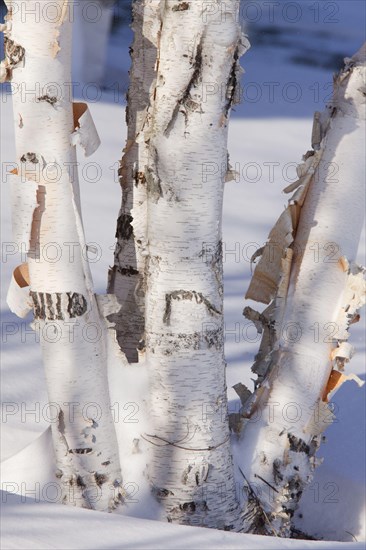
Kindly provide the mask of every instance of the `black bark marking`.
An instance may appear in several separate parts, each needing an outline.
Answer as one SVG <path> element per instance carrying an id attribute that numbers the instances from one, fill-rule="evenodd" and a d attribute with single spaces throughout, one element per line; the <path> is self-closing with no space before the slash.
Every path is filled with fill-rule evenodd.
<path id="1" fill-rule="evenodd" d="M 202 293 L 198 293 L 195 291 L 189 291 L 179 290 L 165 295 L 166 305 L 163 320 L 165 324 L 169 325 L 170 321 L 172 305 L 172 301 L 175 300 L 179 301 L 182 300 L 187 300 L 191 301 L 194 299 L 197 304 L 204 304 L 211 315 L 216 314 L 221 315 L 221 312 L 214 307 L 209 301 L 208 299 L 204 297 Z"/>
<path id="2" fill-rule="evenodd" d="M 152 490 L 153 495 L 159 500 L 164 499 L 170 496 L 174 496 L 174 493 L 171 491 L 165 488 L 163 488 L 153 487 Z"/>
<path id="3" fill-rule="evenodd" d="M 34 318 L 38 320 L 49 321 L 60 320 L 64 320 L 65 317 L 62 312 L 62 293 L 47 293 L 30 291 L 30 295 L 33 302 Z M 68 299 L 67 311 L 70 318 L 81 316 L 87 311 L 87 301 L 83 295 L 76 293 L 65 293 Z"/>
<path id="4" fill-rule="evenodd" d="M 288 439 L 290 446 L 290 451 L 295 452 L 302 452 L 308 455 L 310 455 L 310 446 L 303 441 L 302 439 L 298 438 L 292 434 L 288 434 Z"/>
<path id="5" fill-rule="evenodd" d="M 86 485 L 83 480 L 83 479 L 79 474 L 76 478 L 76 485 L 82 489 L 83 489 L 87 486 Z"/>
<path id="6" fill-rule="evenodd" d="M 279 459 L 275 459 L 273 463 L 273 477 L 276 484 L 278 484 L 283 481 L 283 476 L 281 472 L 282 464 L 281 460 Z"/>
<path id="7" fill-rule="evenodd" d="M 70 449 L 69 452 L 71 454 L 91 454 L 92 452 L 92 448 L 77 448 L 75 449 Z"/>
<path id="8" fill-rule="evenodd" d="M 289 480 L 285 487 L 287 495 L 286 495 L 288 500 L 287 505 L 283 505 L 283 509 L 289 516 L 291 518 L 293 514 L 302 495 L 304 487 L 304 483 L 298 474 L 296 474 Z"/>
<path id="9" fill-rule="evenodd" d="M 51 320 L 55 320 L 55 312 L 54 305 L 52 299 L 52 295 L 48 293 L 45 294 L 46 300 L 46 302 L 48 310 L 48 319 Z"/>
<path id="10" fill-rule="evenodd" d="M 172 7 L 172 11 L 177 12 L 181 11 L 185 11 L 191 8 L 188 2 L 185 1 Z"/>
<path id="11" fill-rule="evenodd" d="M 192 514 L 196 512 L 196 510 L 199 511 L 208 511 L 209 509 L 207 505 L 207 502 L 203 500 L 204 501 L 198 501 L 194 502 L 194 501 L 184 503 L 179 505 L 179 510 Z"/>
<path id="12" fill-rule="evenodd" d="M 173 111 L 171 119 L 168 124 L 164 132 L 165 135 L 168 136 L 174 124 L 180 110 L 181 106 L 188 106 L 187 104 L 188 100 L 198 105 L 193 110 L 198 110 L 199 105 L 191 99 L 190 95 L 192 88 L 198 84 L 202 78 L 203 56 L 202 57 L 203 47 L 203 42 L 204 38 L 202 35 L 196 51 L 195 58 L 193 62 L 193 66 L 194 70 L 189 82 L 182 96 L 178 101 Z"/>
<path id="13" fill-rule="evenodd" d="M 38 293 L 39 298 L 40 302 L 40 317 L 41 319 L 45 319 L 46 317 L 45 298 L 45 297 L 44 293 Z"/>
<path id="14" fill-rule="evenodd" d="M 147 190 L 148 194 L 152 201 L 156 204 L 163 195 L 162 187 L 160 178 L 157 172 L 150 167 L 148 167 L 146 173 Z M 155 168 L 157 165 L 155 162 Z"/>
<path id="15" fill-rule="evenodd" d="M 290 508 L 288 508 L 284 505 L 283 504 L 282 508 L 285 513 L 286 513 L 289 518 L 292 518 L 294 514 L 294 510 Z"/>
<path id="16" fill-rule="evenodd" d="M 108 481 L 108 476 L 104 474 L 102 474 L 95 472 L 94 476 L 97 486 L 100 487 Z"/>
<path id="17" fill-rule="evenodd" d="M 20 161 L 23 163 L 29 162 L 34 164 L 38 164 L 39 162 L 39 161 L 35 153 L 31 152 L 26 153 L 21 156 Z"/>
<path id="18" fill-rule="evenodd" d="M 65 428 L 64 413 L 61 409 L 58 415 L 58 429 L 61 435 L 64 435 L 65 433 Z"/>
<path id="19" fill-rule="evenodd" d="M 217 282 L 220 295 L 221 297 L 223 294 L 223 277 L 222 273 L 223 257 L 223 243 L 220 239 L 214 247 L 212 243 L 203 243 L 201 253 L 200 251 L 199 256 L 206 264 L 206 265 L 210 266 L 214 273 Z"/>
<path id="20" fill-rule="evenodd" d="M 320 540 L 313 537 L 294 527 L 291 528 L 291 533 L 290 537 L 291 539 L 310 540 Z M 299 517 L 302 517 L 302 515 L 299 515 Z"/>
<path id="21" fill-rule="evenodd" d="M 228 80 L 227 84 L 226 93 L 226 103 L 224 109 L 224 114 L 227 119 L 231 108 L 235 100 L 238 84 L 238 75 L 237 77 L 239 54 L 239 48 L 236 48 L 234 55 L 234 60 Z"/>
<path id="22" fill-rule="evenodd" d="M 111 462 L 108 460 L 106 461 L 101 463 L 102 466 L 106 466 L 110 465 Z"/>
<path id="23" fill-rule="evenodd" d="M 43 293 L 39 293 L 32 291 L 30 291 L 30 295 L 33 302 L 34 316 L 35 319 L 44 320 L 46 319 L 45 304 L 44 295 Z"/>
<path id="24" fill-rule="evenodd" d="M 116 238 L 119 240 L 129 240 L 133 235 L 133 228 L 131 224 L 133 220 L 132 216 L 128 214 L 121 214 L 118 219 L 117 222 Z"/>
<path id="25" fill-rule="evenodd" d="M 224 341 L 224 336 L 222 327 L 215 329 L 198 331 L 191 333 L 177 333 L 179 334 L 169 333 L 165 334 L 163 339 L 160 335 L 157 341 L 154 335 L 147 337 L 148 348 L 153 351 L 157 345 L 162 349 L 165 356 L 171 356 L 180 351 L 185 350 L 196 350 L 203 349 L 203 345 L 209 349 L 214 348 L 218 350 L 221 349 Z M 146 345 L 145 341 L 142 341 L 138 349 L 141 351 L 145 350 Z"/>
<path id="26" fill-rule="evenodd" d="M 133 266 L 127 266 L 129 267 L 121 268 L 122 267 L 117 267 L 117 271 L 123 276 L 125 276 L 129 277 L 139 275 L 139 271 L 132 267 Z"/>
<path id="27" fill-rule="evenodd" d="M 196 505 L 194 501 L 190 501 L 192 502 L 187 502 L 179 505 L 179 508 L 184 511 L 187 512 L 194 513 L 196 510 Z"/>
<path id="28" fill-rule="evenodd" d="M 37 99 L 38 102 L 46 102 L 53 106 L 57 103 L 57 97 L 55 96 L 44 95 L 38 98 Z"/>
<path id="29" fill-rule="evenodd" d="M 65 420 L 64 413 L 62 409 L 60 409 L 58 416 L 58 422 L 57 426 L 60 436 L 65 448 L 65 455 L 69 451 L 69 447 L 65 436 Z M 62 477 L 63 473 L 63 471 L 62 473 L 60 469 L 61 475 Z"/>
<path id="30" fill-rule="evenodd" d="M 64 317 L 62 313 L 61 294 L 62 293 L 56 293 L 56 319 L 59 320 L 64 320 Z"/>
<path id="31" fill-rule="evenodd" d="M 139 184 L 145 184 L 146 182 L 146 177 L 144 172 L 136 170 L 134 173 L 134 177 L 133 178 L 136 186 L 137 188 Z"/>
<path id="32" fill-rule="evenodd" d="M 81 317 L 87 310 L 87 302 L 85 298 L 82 294 L 76 293 L 66 293 L 68 297 L 68 303 L 67 310 L 70 318 Z"/>
<path id="33" fill-rule="evenodd" d="M 41 313 L 39 304 L 38 300 L 38 296 L 36 292 L 32 291 L 30 291 L 30 296 L 33 302 L 34 318 L 36 319 L 40 319 L 40 313 Z"/>

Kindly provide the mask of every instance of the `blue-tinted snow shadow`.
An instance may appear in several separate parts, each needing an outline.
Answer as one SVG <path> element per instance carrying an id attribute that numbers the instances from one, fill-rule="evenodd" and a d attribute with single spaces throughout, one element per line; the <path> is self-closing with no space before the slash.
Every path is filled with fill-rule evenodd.
<path id="1" fill-rule="evenodd" d="M 248 1 L 242 0 L 239 13 L 239 20 L 251 43 L 251 48 L 242 59 L 241 63 L 245 69 L 239 92 L 243 103 L 235 106 L 232 112 L 232 118 L 276 118 L 280 117 L 301 118 L 312 117 L 315 110 L 322 110 L 330 97 L 333 73 L 341 69 L 344 57 L 349 57 L 359 49 L 365 40 L 365 3 L 355 0 L 339 0 L 335 2 L 310 2 L 306 0 L 270 2 L 263 0 Z M 81 83 L 77 74 L 73 74 L 75 98 L 92 102 L 105 102 L 126 105 L 125 96 L 128 87 L 130 62 L 128 50 L 134 36 L 128 25 L 130 17 L 127 0 L 118 0 L 114 6 L 115 18 L 109 40 L 104 79 L 101 87 L 90 83 Z M 2 91 L 9 94 L 9 85 L 2 85 Z M 2 20 L 5 12 L 3 3 L 0 3 Z M 0 55 L 3 59 L 3 45 L 0 43 Z"/>

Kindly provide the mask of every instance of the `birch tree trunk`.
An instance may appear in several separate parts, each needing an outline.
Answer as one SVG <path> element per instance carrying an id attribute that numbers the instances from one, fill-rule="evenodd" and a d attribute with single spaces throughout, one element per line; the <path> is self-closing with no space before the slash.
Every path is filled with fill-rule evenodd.
<path id="1" fill-rule="evenodd" d="M 143 350 L 145 302 L 145 270 L 147 251 L 147 233 L 146 171 L 148 148 L 143 135 L 148 129 L 151 117 L 150 112 L 155 87 L 157 52 L 161 23 L 160 15 L 162 0 L 133 0 L 133 19 L 134 41 L 131 49 L 132 65 L 130 73 L 130 85 L 127 99 L 126 120 L 128 128 L 127 142 L 121 164 L 119 174 L 123 194 L 121 209 L 118 218 L 116 236 L 117 240 L 113 267 L 109 274 L 108 292 L 116 295 L 121 306 L 120 312 L 112 318 L 116 324 L 118 342 L 130 362 L 138 362 L 138 349 Z"/>
<path id="2" fill-rule="evenodd" d="M 261 315 L 246 307 L 245 314 L 256 322 L 263 333 L 262 343 L 253 369 L 258 375 L 255 394 L 244 401 L 240 419 L 243 423 L 241 468 L 248 486 L 248 497 L 245 526 L 248 532 L 286 536 L 291 534 L 291 517 L 318 461 L 315 457 L 324 430 L 332 420 L 333 415 L 328 406 L 330 396 L 346 378 L 359 381 L 354 375 L 346 376 L 342 371 L 352 355 L 352 347 L 348 344 L 349 326 L 359 319 L 357 311 L 365 301 L 365 285 L 362 270 L 354 264 L 364 218 L 365 192 L 365 46 L 351 59 L 346 59 L 345 69 L 335 78 L 333 100 L 324 113 L 315 113 L 312 141 L 313 150 L 307 153 L 299 170 L 299 180 L 284 191 L 296 191 L 270 235 L 245 297 L 271 305 Z"/>
<path id="3" fill-rule="evenodd" d="M 214 2 L 216 10 L 209 10 L 206 5 L 196 1 L 184 2 L 165 2 L 158 60 L 158 74 L 151 131 L 145 134 L 145 141 L 149 140 L 149 163 L 145 173 L 148 197 L 148 262 L 146 276 L 146 356 L 150 377 L 150 416 L 154 432 L 143 436 L 151 445 L 152 456 L 149 465 L 149 474 L 155 495 L 163 505 L 163 514 L 168 521 L 224 529 L 241 530 L 238 502 L 236 497 L 227 413 L 227 402 L 223 345 L 223 304 L 221 224 L 224 181 L 227 169 L 227 129 L 230 110 L 236 95 L 236 86 L 239 72 L 239 58 L 244 49 L 237 20 L 237 3 L 233 0 L 222 3 Z"/>
<path id="4" fill-rule="evenodd" d="M 36 328 L 39 332 L 48 388 L 50 417 L 57 467 L 56 473 L 62 501 L 68 504 L 103 510 L 113 510 L 122 499 L 121 479 L 117 443 L 110 409 L 107 373 L 107 325 L 102 316 L 103 304 L 108 305 L 108 300 L 95 296 L 86 255 L 86 248 L 80 212 L 75 143 L 80 142 L 88 155 L 95 151 L 99 141 L 86 105 L 78 104 L 72 105 L 69 86 L 71 79 L 71 36 L 70 9 L 73 3 L 66 0 L 57 0 L 45 11 L 45 4 L 32 0 L 25 3 L 17 0 L 7 0 L 8 12 L 5 30 L 6 59 L 4 65 L 5 76 L 12 79 L 14 90 L 13 100 L 18 168 L 12 177 L 14 239 L 28 251 L 28 263 L 16 269 L 8 296 L 9 307 L 22 317 L 33 307 Z"/>

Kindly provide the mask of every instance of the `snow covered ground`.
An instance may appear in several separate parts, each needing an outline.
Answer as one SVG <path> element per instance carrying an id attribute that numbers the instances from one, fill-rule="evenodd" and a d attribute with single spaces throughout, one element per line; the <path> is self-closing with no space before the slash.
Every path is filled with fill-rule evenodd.
<path id="1" fill-rule="evenodd" d="M 49 548 L 104 548 L 200 548 L 204 549 L 307 548 L 364 548 L 365 534 L 365 391 L 349 382 L 340 389 L 334 399 L 337 421 L 326 431 L 327 440 L 318 453 L 325 459 L 303 497 L 295 522 L 301 530 L 317 538 L 345 543 L 282 540 L 169 525 L 155 522 L 159 510 L 150 496 L 144 473 L 144 455 L 133 453 L 133 439 L 146 430 L 145 410 L 146 377 L 144 368 L 129 367 L 122 372 L 117 369 L 110 373 L 117 432 L 121 444 L 121 460 L 125 486 L 131 496 L 123 517 L 60 507 L 54 484 L 46 389 L 37 337 L 29 328 L 29 321 L 19 320 L 8 311 L 5 298 L 12 271 L 25 258 L 12 247 L 6 163 L 14 162 L 15 154 L 10 96 L 5 93 L 0 97 L 2 178 L 1 195 L 2 256 L 1 263 L 2 363 L 1 368 L 2 428 L 1 433 L 2 549 Z M 239 180 L 226 184 L 224 215 L 225 312 L 228 391 L 231 411 L 237 410 L 240 405 L 232 385 L 240 381 L 252 388 L 250 367 L 259 344 L 255 329 L 242 315 L 244 296 L 250 277 L 250 258 L 255 249 L 263 245 L 270 229 L 288 200 L 280 191 L 295 178 L 295 167 L 309 146 L 313 111 L 322 109 L 331 82 L 332 64 L 337 56 L 352 55 L 364 39 L 365 3 L 355 0 L 328 3 L 339 8 L 335 14 L 320 1 L 318 23 L 314 22 L 315 13 L 309 9 L 310 2 L 294 2 L 302 7 L 302 18 L 295 24 L 273 12 L 274 22 L 269 21 L 265 2 L 251 2 L 261 7 L 263 16 L 252 23 L 253 49 L 242 59 L 246 70 L 243 83 L 252 83 L 245 93 L 247 101 L 237 109 L 230 127 L 230 162 L 240 174 Z M 98 252 L 92 267 L 96 292 L 105 293 L 107 270 L 113 256 L 115 224 L 120 202 L 120 191 L 117 179 L 117 164 L 125 138 L 124 110 L 118 98 L 110 91 L 103 93 L 102 101 L 91 102 L 90 107 L 102 141 L 100 151 L 86 160 L 79 156 L 82 202 L 87 242 L 96 244 Z M 113 35 L 110 43 L 108 73 L 109 83 L 127 81 L 128 58 L 120 55 L 121 44 L 127 44 L 130 35 L 125 29 L 122 35 Z M 351 339 L 357 352 L 347 371 L 354 372 L 364 379 L 365 325 L 363 321 L 353 328 Z M 365 230 L 360 243 L 358 262 L 365 264 Z M 294 101 L 287 94 L 295 93 L 300 87 L 302 100 Z M 262 95 L 256 102 L 249 95 L 259 89 Z M 242 478 L 237 471 L 238 494 L 242 489 Z M 309 66 L 309 59 L 319 59 L 318 67 Z M 287 19 L 295 16 L 289 7 Z"/>

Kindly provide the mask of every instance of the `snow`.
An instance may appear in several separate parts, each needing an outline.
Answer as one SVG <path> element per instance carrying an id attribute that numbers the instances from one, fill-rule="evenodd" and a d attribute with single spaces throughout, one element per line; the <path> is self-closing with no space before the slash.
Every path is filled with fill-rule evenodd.
<path id="1" fill-rule="evenodd" d="M 326 432 L 327 441 L 318 454 L 325 459 L 303 497 L 296 519 L 299 529 L 325 541 L 294 541 L 178 526 L 152 521 L 159 516 L 158 507 L 150 495 L 145 476 L 146 454 L 134 452 L 133 440 L 150 429 L 144 399 L 147 393 L 146 368 L 142 367 L 113 368 L 110 374 L 112 401 L 120 447 L 124 484 L 131 497 L 123 515 L 104 514 L 58 505 L 55 490 L 45 382 L 37 336 L 29 327 L 30 318 L 21 321 L 9 312 L 5 298 L 12 271 L 25 257 L 12 248 L 9 190 L 6 177 L 7 163 L 14 162 L 14 138 L 10 95 L 1 95 L 1 156 L 3 164 L 1 195 L 2 253 L 1 267 L 2 359 L 2 428 L 1 433 L 2 549 L 45 548 L 150 548 L 254 549 L 259 548 L 363 548 L 365 535 L 365 389 L 359 389 L 351 382 L 344 384 L 334 398 L 337 420 Z M 225 312 L 228 391 L 231 411 L 237 410 L 240 402 L 231 386 L 240 381 L 252 388 L 250 367 L 259 344 L 255 329 L 243 318 L 244 296 L 250 277 L 250 255 L 266 241 L 268 233 L 288 199 L 280 191 L 295 178 L 295 167 L 309 146 L 313 111 L 322 108 L 332 70 L 326 66 L 332 54 L 351 55 L 363 41 L 364 4 L 358 1 L 334 2 L 339 8 L 338 23 L 325 23 L 323 14 L 319 23 L 313 26 L 313 15 L 302 1 L 303 17 L 297 26 L 277 16 L 270 32 L 264 32 L 269 22 L 264 16 L 251 26 L 255 45 L 242 61 L 246 71 L 243 82 L 257 82 L 264 92 L 260 101 L 249 101 L 237 108 L 230 129 L 230 154 L 232 166 L 241 174 L 238 180 L 226 184 L 224 222 Z M 105 293 L 108 266 L 112 263 L 115 227 L 120 201 L 117 166 L 125 140 L 124 110 L 113 93 L 104 91 L 102 99 L 110 103 L 90 102 L 90 109 L 103 144 L 95 155 L 85 160 L 79 151 L 82 206 L 87 241 L 98 248 L 92 268 L 96 292 Z M 346 369 L 364 379 L 365 323 L 362 319 L 352 330 L 350 342 L 356 347 L 356 355 Z M 121 56 L 116 34 L 110 42 L 109 84 L 118 81 L 125 87 L 129 58 Z M 271 102 L 263 82 L 279 82 L 275 89 L 281 91 L 288 82 L 297 82 L 302 89 L 302 101 L 290 103 L 277 94 Z M 309 57 L 319 58 L 323 64 L 315 68 L 289 60 L 305 49 Z M 365 265 L 365 229 L 359 247 L 358 262 Z M 321 96 L 318 101 L 310 87 L 316 82 Z M 238 493 L 242 490 L 243 480 L 237 471 Z M 121 44 L 128 44 L 130 34 L 125 33 Z M 282 42 L 273 29 L 281 31 Z"/>
<path id="2" fill-rule="evenodd" d="M 61 549 L 110 550 L 119 549 L 160 550 L 164 548 L 171 550 L 186 550 L 187 548 L 207 550 L 223 549 L 228 550 L 295 549 L 303 549 L 362 550 L 362 543 L 345 543 L 300 541 L 250 535 L 244 535 L 201 528 L 174 525 L 89 511 L 52 504 L 38 503 L 31 499 L 23 499 L 16 495 L 3 495 L 3 511 L 2 515 L 3 531 L 3 550 L 33 549 L 38 550 Z"/>

